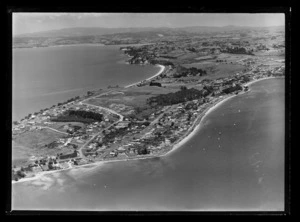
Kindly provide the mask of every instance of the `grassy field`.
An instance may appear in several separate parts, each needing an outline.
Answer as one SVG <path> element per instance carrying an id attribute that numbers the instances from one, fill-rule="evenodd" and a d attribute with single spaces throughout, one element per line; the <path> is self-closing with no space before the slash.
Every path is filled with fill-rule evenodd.
<path id="1" fill-rule="evenodd" d="M 151 97 L 155 96 L 159 94 L 164 94 L 172 92 L 178 91 L 180 87 L 170 88 L 159 87 L 151 86 L 146 86 L 142 87 L 135 87 L 123 89 L 118 92 L 120 93 L 111 93 L 107 95 L 88 100 L 87 103 L 100 106 L 109 108 L 125 116 L 129 116 L 135 114 L 138 119 L 142 119 L 147 116 L 156 111 L 147 106 L 147 99 Z"/>
<path id="2" fill-rule="evenodd" d="M 64 137 L 62 134 L 46 129 L 41 129 L 43 130 L 35 131 L 28 131 L 22 134 L 15 138 L 12 144 L 12 149 L 13 157 L 12 159 L 16 161 L 28 158 L 28 156 L 30 156 L 34 153 L 36 156 L 37 152 L 46 153 L 54 153 L 53 150 L 48 150 L 48 152 L 44 149 L 45 145 Z"/>
<path id="3" fill-rule="evenodd" d="M 156 95 L 161 94 L 169 93 L 171 89 L 167 89 L 162 87 L 147 86 L 143 86 L 145 87 L 139 87 L 129 88 L 121 90 L 122 93 L 117 93 L 119 94 L 113 93 L 114 94 L 111 93 L 107 95 L 95 98 L 87 101 L 87 103 L 94 104 L 92 105 L 97 105 L 113 109 L 114 110 L 113 106 L 115 106 L 112 104 L 122 104 L 129 107 L 133 108 L 145 106 L 147 98 L 149 98 Z"/>
<path id="4" fill-rule="evenodd" d="M 195 60 L 199 61 L 204 60 L 208 60 L 213 59 L 217 56 L 213 56 L 209 55 L 210 56 L 203 56 L 195 58 Z"/>
<path id="5" fill-rule="evenodd" d="M 196 63 L 192 63 L 194 64 L 191 64 L 183 65 L 188 68 L 193 67 L 204 69 L 206 70 L 208 74 L 199 78 L 200 79 L 205 79 L 203 78 L 211 79 L 215 79 L 223 77 L 226 77 L 241 71 L 245 69 L 245 67 L 241 65 L 233 64 L 208 64 Z"/>
<path id="6" fill-rule="evenodd" d="M 63 138 L 64 136 L 63 134 L 52 131 L 48 129 L 40 129 L 42 130 L 34 131 L 28 131 L 18 136 L 15 140 L 15 142 L 22 145 L 23 146 L 33 148 L 38 148 L 54 141 L 58 139 L 59 138 Z"/>
<path id="7" fill-rule="evenodd" d="M 68 131 L 64 129 L 65 124 L 66 125 L 75 126 L 79 126 L 83 128 L 85 128 L 85 124 L 84 123 L 76 122 L 51 122 L 54 123 L 48 126 L 50 127 L 63 132 L 67 132 Z"/>
<path id="8" fill-rule="evenodd" d="M 28 163 L 28 158 L 33 155 L 37 156 L 42 155 L 40 156 L 51 155 L 56 155 L 58 151 L 63 153 L 68 152 L 73 150 L 69 148 L 60 149 L 56 148 L 48 149 L 45 145 L 57 140 L 60 138 L 64 138 L 64 135 L 47 129 L 43 129 L 38 131 L 28 131 L 22 134 L 21 134 L 12 141 L 12 163 L 16 165 Z"/>
<path id="9" fill-rule="evenodd" d="M 30 156 L 31 156 L 31 152 L 33 153 L 34 150 L 27 147 L 21 145 L 13 141 L 12 142 L 12 165 L 19 165 L 27 161 Z"/>
<path id="10" fill-rule="evenodd" d="M 254 57 L 250 55 L 240 54 L 233 54 L 225 53 L 221 53 L 221 55 L 220 53 L 216 59 L 222 60 L 226 60 L 228 63 L 233 62 L 233 63 L 242 59 L 250 58 L 254 58 Z"/>

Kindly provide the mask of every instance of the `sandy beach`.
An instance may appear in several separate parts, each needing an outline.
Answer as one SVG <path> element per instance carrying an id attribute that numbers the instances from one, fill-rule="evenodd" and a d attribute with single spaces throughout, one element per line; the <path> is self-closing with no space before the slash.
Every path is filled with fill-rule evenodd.
<path id="1" fill-rule="evenodd" d="M 165 66 L 161 65 L 157 65 L 155 66 L 160 67 L 160 70 L 154 75 L 150 77 L 145 80 L 140 81 L 126 86 L 123 88 L 128 88 L 136 85 L 144 81 L 148 81 L 154 78 L 159 75 L 165 70 Z"/>
<path id="2" fill-rule="evenodd" d="M 262 80 L 268 79 L 279 78 L 283 78 L 281 77 L 264 77 L 266 78 L 262 78 L 251 81 L 243 85 L 245 86 L 249 86 L 254 83 Z"/>
<path id="3" fill-rule="evenodd" d="M 183 145 L 191 138 L 192 138 L 201 127 L 203 124 L 204 119 L 207 115 L 227 101 L 232 98 L 238 95 L 241 95 L 241 92 L 240 94 L 227 96 L 220 98 L 221 100 L 214 104 L 209 105 L 204 112 L 199 115 L 195 120 L 191 127 L 190 126 L 191 131 L 189 131 L 179 139 L 179 142 L 175 143 L 171 149 L 167 152 L 163 154 L 159 155 L 153 155 L 137 157 L 125 159 L 108 160 L 100 161 L 95 162 L 77 166 L 74 166 L 70 168 L 63 169 L 52 171 L 48 171 L 37 173 L 35 177 L 24 178 L 18 181 L 12 181 L 12 184 L 29 181 L 41 178 L 46 175 L 63 171 L 79 168 L 93 166 L 97 166 L 104 163 L 116 162 L 125 161 L 129 161 L 136 160 L 153 158 L 166 156 L 170 154 L 181 147 Z M 265 77 L 267 78 L 262 78 L 251 81 L 245 84 L 242 85 L 244 86 L 249 86 L 254 83 L 263 80 L 268 79 L 279 78 L 277 77 Z M 242 93 L 246 93 L 250 91 L 251 90 L 247 91 Z M 163 65 L 162 69 L 163 71 L 164 67 Z M 159 74 L 162 72 L 161 70 Z M 157 76 L 158 74 L 154 75 Z"/>
<path id="4" fill-rule="evenodd" d="M 166 156 L 170 154 L 179 148 L 183 145 L 191 138 L 192 138 L 201 127 L 203 123 L 204 118 L 211 112 L 217 108 L 222 104 L 227 101 L 231 98 L 237 95 L 232 95 L 230 96 L 225 98 L 217 103 L 210 106 L 202 113 L 198 116 L 194 122 L 191 127 L 192 131 L 185 134 L 180 141 L 173 145 L 173 148 L 168 152 L 160 156 Z M 198 124 L 197 122 L 200 120 L 200 121 Z"/>

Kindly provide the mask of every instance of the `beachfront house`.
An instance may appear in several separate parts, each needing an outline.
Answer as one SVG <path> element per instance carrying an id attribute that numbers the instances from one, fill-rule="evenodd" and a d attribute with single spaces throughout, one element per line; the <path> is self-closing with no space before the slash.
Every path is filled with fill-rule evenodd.
<path id="1" fill-rule="evenodd" d="M 127 150 L 125 148 L 121 147 L 120 147 L 117 149 L 119 153 L 123 153 Z"/>
<path id="2" fill-rule="evenodd" d="M 114 151 L 111 151 L 110 154 L 111 157 L 114 157 L 118 155 L 118 153 Z"/>

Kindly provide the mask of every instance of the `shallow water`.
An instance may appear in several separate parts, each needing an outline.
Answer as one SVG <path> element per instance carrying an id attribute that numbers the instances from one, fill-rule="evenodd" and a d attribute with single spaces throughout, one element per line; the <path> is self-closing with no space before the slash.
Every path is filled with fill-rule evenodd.
<path id="1" fill-rule="evenodd" d="M 101 164 L 97 167 L 88 167 L 61 172 L 33 182 L 13 184 L 13 209 L 85 210 L 206 210 L 283 210 L 284 200 L 284 79 L 271 79 L 258 82 L 251 86 L 252 90 L 245 94 L 237 96 L 224 103 L 205 117 L 203 125 L 191 139 L 181 147 L 169 155 L 159 158 Z"/>

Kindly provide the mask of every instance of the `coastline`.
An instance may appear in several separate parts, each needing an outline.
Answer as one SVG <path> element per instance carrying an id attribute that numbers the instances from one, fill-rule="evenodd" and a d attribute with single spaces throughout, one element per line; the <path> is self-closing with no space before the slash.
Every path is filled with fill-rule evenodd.
<path id="1" fill-rule="evenodd" d="M 233 95 L 226 97 L 223 99 L 212 105 L 207 107 L 205 111 L 196 118 L 189 131 L 179 139 L 179 141 L 174 144 L 171 150 L 170 150 L 164 154 L 160 155 L 162 156 L 166 156 L 178 149 L 192 138 L 197 132 L 201 127 L 203 124 L 204 118 L 210 113 L 224 103 L 230 99 L 236 96 L 237 95 Z"/>
<path id="2" fill-rule="evenodd" d="M 267 79 L 280 78 L 285 78 L 283 77 L 277 77 L 271 76 L 273 77 L 266 77 L 254 80 L 249 82 L 243 85 L 245 86 L 249 86 L 256 82 Z"/>
<path id="3" fill-rule="evenodd" d="M 139 156 L 141 157 L 137 157 L 125 159 L 118 159 L 112 160 L 114 159 L 108 160 L 96 161 L 91 163 L 75 166 L 70 167 L 68 168 L 50 171 L 43 171 L 36 174 L 35 176 L 21 179 L 22 180 L 14 181 L 12 179 L 12 184 L 20 183 L 22 182 L 26 182 L 38 179 L 49 174 L 52 174 L 60 172 L 69 170 L 76 169 L 93 166 L 98 166 L 105 163 L 119 162 L 136 160 L 147 159 L 161 157 L 159 156 Z"/>
<path id="4" fill-rule="evenodd" d="M 180 138 L 178 142 L 177 142 L 173 145 L 172 149 L 165 153 L 159 156 L 166 156 L 178 149 L 183 145 L 190 139 L 194 136 L 201 127 L 206 116 L 227 101 L 236 96 L 241 95 L 245 93 L 250 92 L 250 89 L 249 91 L 240 93 L 236 95 L 234 94 L 224 98 L 219 101 L 211 106 L 208 106 L 204 112 L 197 117 L 187 133 Z M 242 85 L 245 86 L 249 86 L 257 82 L 264 80 L 278 78 L 283 78 L 281 77 L 266 77 L 264 78 L 256 79 Z"/>
<path id="5" fill-rule="evenodd" d="M 222 97 L 215 103 L 213 103 L 206 108 L 195 120 L 192 125 L 186 133 L 176 142 L 171 147 L 168 151 L 162 154 L 145 156 L 136 157 L 123 159 L 107 160 L 98 161 L 91 163 L 75 166 L 69 168 L 56 170 L 52 171 L 44 171 L 36 174 L 35 176 L 26 178 L 26 177 L 18 181 L 13 181 L 12 179 L 12 184 L 34 180 L 42 177 L 46 175 L 63 171 L 70 170 L 83 167 L 92 166 L 97 166 L 101 164 L 113 162 L 129 161 L 134 160 L 147 159 L 167 156 L 173 152 L 178 149 L 183 145 L 196 134 L 203 124 L 204 119 L 207 115 L 227 101 L 232 98 L 236 96 L 244 94 L 246 92 L 242 92 L 242 93 L 235 95 L 237 94 L 230 95 L 226 97 Z M 260 81 L 268 79 L 281 78 L 283 77 L 266 77 L 264 78 L 256 79 L 247 83 L 243 84 L 243 86 L 248 86 Z M 159 73 L 154 76 L 149 78 L 153 78 L 161 73 L 160 71 Z"/>
<path id="6" fill-rule="evenodd" d="M 144 45 L 148 45 L 147 43 L 141 44 L 131 44 L 107 45 L 99 43 L 84 43 L 80 44 L 74 44 L 58 45 L 54 45 L 42 47 L 27 47 L 13 48 L 13 50 L 16 49 L 27 49 L 48 48 L 57 48 L 62 47 L 81 46 L 100 46 L 98 47 L 111 46 L 120 47 L 125 46 Z M 63 94 L 75 91 L 82 91 L 79 96 L 81 97 L 86 95 L 86 92 L 89 91 L 98 90 L 99 88 L 100 87 L 96 87 L 90 88 L 88 85 L 87 87 L 74 89 L 70 89 L 58 91 L 59 92 L 55 91 L 48 93 L 42 94 L 42 96 L 47 96 L 55 94 Z M 159 75 L 167 68 L 162 65 L 154 65 L 161 68 L 160 69 L 160 70 L 152 76 L 146 79 L 140 80 L 139 81 L 126 86 L 125 84 L 120 84 L 120 87 L 125 87 L 125 88 L 139 84 L 140 82 L 147 81 Z M 27 114 L 12 117 L 12 121 L 20 121 L 20 120 L 25 118 L 28 114 L 35 112 L 36 111 L 29 111 L 25 113 Z M 38 109 L 38 110 L 43 109 L 49 109 L 52 105 L 56 105 L 56 102 L 55 104 L 44 106 Z M 125 64 L 126 60 L 126 59 L 123 58 L 122 60 Z M 70 99 L 74 97 L 74 96 L 70 97 L 68 98 Z M 126 55 L 122 53 L 121 53 L 121 55 Z M 63 101 L 57 101 L 60 102 L 65 102 Z"/>
<path id="7" fill-rule="evenodd" d="M 154 75 L 144 80 L 128 85 L 123 88 L 128 88 L 136 85 L 144 81 L 148 81 L 156 77 L 157 76 L 158 76 L 164 71 L 166 67 L 162 65 L 154 65 L 161 68 L 160 69 L 155 75 Z"/>

